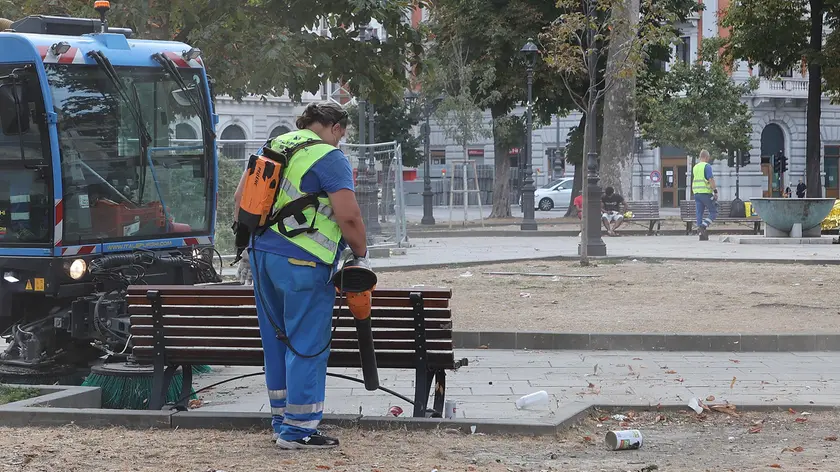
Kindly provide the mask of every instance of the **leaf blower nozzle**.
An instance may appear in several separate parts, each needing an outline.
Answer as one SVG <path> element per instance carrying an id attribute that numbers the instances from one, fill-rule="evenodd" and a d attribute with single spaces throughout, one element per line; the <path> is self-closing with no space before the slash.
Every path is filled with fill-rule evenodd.
<path id="1" fill-rule="evenodd" d="M 372 328 L 370 316 L 372 305 L 372 295 L 377 283 L 377 276 L 369 267 L 365 259 L 355 258 L 345 263 L 335 274 L 332 280 L 336 287 L 337 292 L 346 299 L 349 310 L 353 316 L 357 331 L 361 365 L 365 387 L 369 391 L 377 390 L 379 386 L 378 370 L 373 341 Z"/>

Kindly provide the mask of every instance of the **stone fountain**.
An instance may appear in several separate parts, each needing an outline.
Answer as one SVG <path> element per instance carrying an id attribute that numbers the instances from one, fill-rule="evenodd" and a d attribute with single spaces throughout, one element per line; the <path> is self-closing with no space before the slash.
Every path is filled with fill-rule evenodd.
<path id="1" fill-rule="evenodd" d="M 830 214 L 836 199 L 830 198 L 751 198 L 751 203 L 756 212 L 765 223 L 765 238 L 821 238 L 821 223 Z"/>

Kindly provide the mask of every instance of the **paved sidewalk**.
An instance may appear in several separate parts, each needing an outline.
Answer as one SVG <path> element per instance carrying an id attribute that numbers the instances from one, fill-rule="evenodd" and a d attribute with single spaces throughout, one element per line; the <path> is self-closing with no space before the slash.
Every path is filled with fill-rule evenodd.
<path id="1" fill-rule="evenodd" d="M 554 420 L 559 408 L 578 402 L 609 404 L 645 404 L 672 403 L 687 404 L 691 397 L 706 398 L 712 394 L 718 403 L 778 405 L 840 404 L 840 353 L 764 353 L 748 354 L 684 352 L 674 353 L 630 352 L 457 350 L 456 356 L 469 358 L 470 365 L 447 376 L 447 397 L 458 402 L 458 416 L 462 418 L 538 420 Z M 360 383 L 329 377 L 326 404 L 326 413 L 353 414 L 386 415 L 390 406 L 398 404 L 410 416 L 411 405 L 384 392 L 367 392 Z M 257 376 L 221 385 L 201 394 L 206 403 L 201 411 L 264 412 L 269 410 L 263 376 Z M 380 384 L 413 399 L 413 372 L 380 369 Z M 213 373 L 198 376 L 196 383 L 199 387 L 259 369 L 214 367 Z M 526 410 L 516 410 L 514 403 L 519 396 L 545 389 L 550 395 L 549 404 Z M 362 378 L 357 369 L 332 369 L 330 371 Z"/>
<path id="2" fill-rule="evenodd" d="M 572 237 L 503 237 L 481 237 L 477 234 L 469 237 L 457 238 L 434 238 L 413 237 L 406 255 L 371 260 L 372 267 L 412 266 L 417 265 L 510 260 L 514 259 L 555 257 L 560 256 L 577 257 L 578 237 Z M 840 247 L 833 245 L 777 245 L 771 246 L 734 244 L 713 240 L 702 242 L 695 236 L 624 236 L 616 238 L 604 237 L 608 256 L 672 258 L 737 259 L 772 260 L 776 259 L 805 261 L 822 260 L 840 261 Z"/>

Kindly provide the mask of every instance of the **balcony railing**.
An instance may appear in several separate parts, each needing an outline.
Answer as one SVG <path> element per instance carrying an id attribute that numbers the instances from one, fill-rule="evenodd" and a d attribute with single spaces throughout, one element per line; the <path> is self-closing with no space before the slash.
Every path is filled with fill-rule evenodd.
<path id="1" fill-rule="evenodd" d="M 753 95 L 757 97 L 780 98 L 807 98 L 808 92 L 808 79 L 799 77 L 797 78 L 787 78 L 783 77 L 770 79 L 761 77 L 758 89 L 753 92 Z"/>

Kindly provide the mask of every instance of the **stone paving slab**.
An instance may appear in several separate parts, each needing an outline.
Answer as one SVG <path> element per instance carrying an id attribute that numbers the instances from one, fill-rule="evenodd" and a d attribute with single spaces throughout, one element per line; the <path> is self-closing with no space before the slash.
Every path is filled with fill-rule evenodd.
<path id="1" fill-rule="evenodd" d="M 636 352 L 460 350 L 455 354 L 469 359 L 470 365 L 447 375 L 447 398 L 458 402 L 458 419 L 506 419 L 522 421 L 554 421 L 565 406 L 578 403 L 613 405 L 637 404 L 648 405 L 666 404 L 685 405 L 691 397 L 705 398 L 713 394 L 718 401 L 729 401 L 736 404 L 778 405 L 785 404 L 809 405 L 813 404 L 840 405 L 840 353 L 820 353 L 816 355 L 800 355 L 796 353 L 768 353 L 760 354 L 681 352 Z M 342 379 L 329 378 L 325 406 L 325 413 L 382 416 L 394 405 L 398 405 L 410 416 L 411 405 L 384 392 L 368 392 L 359 384 Z M 258 376 L 222 385 L 202 394 L 205 404 L 197 411 L 210 412 L 269 412 L 263 377 Z M 408 397 L 413 399 L 413 380 L 410 372 L 380 369 L 380 378 L 383 384 Z M 214 372 L 197 377 L 197 385 L 202 386 L 254 370 L 240 367 L 214 367 Z M 519 396 L 545 389 L 551 398 L 546 405 L 517 411 L 514 403 Z M 354 369 L 341 369 L 342 373 L 361 378 L 361 373 Z"/>

